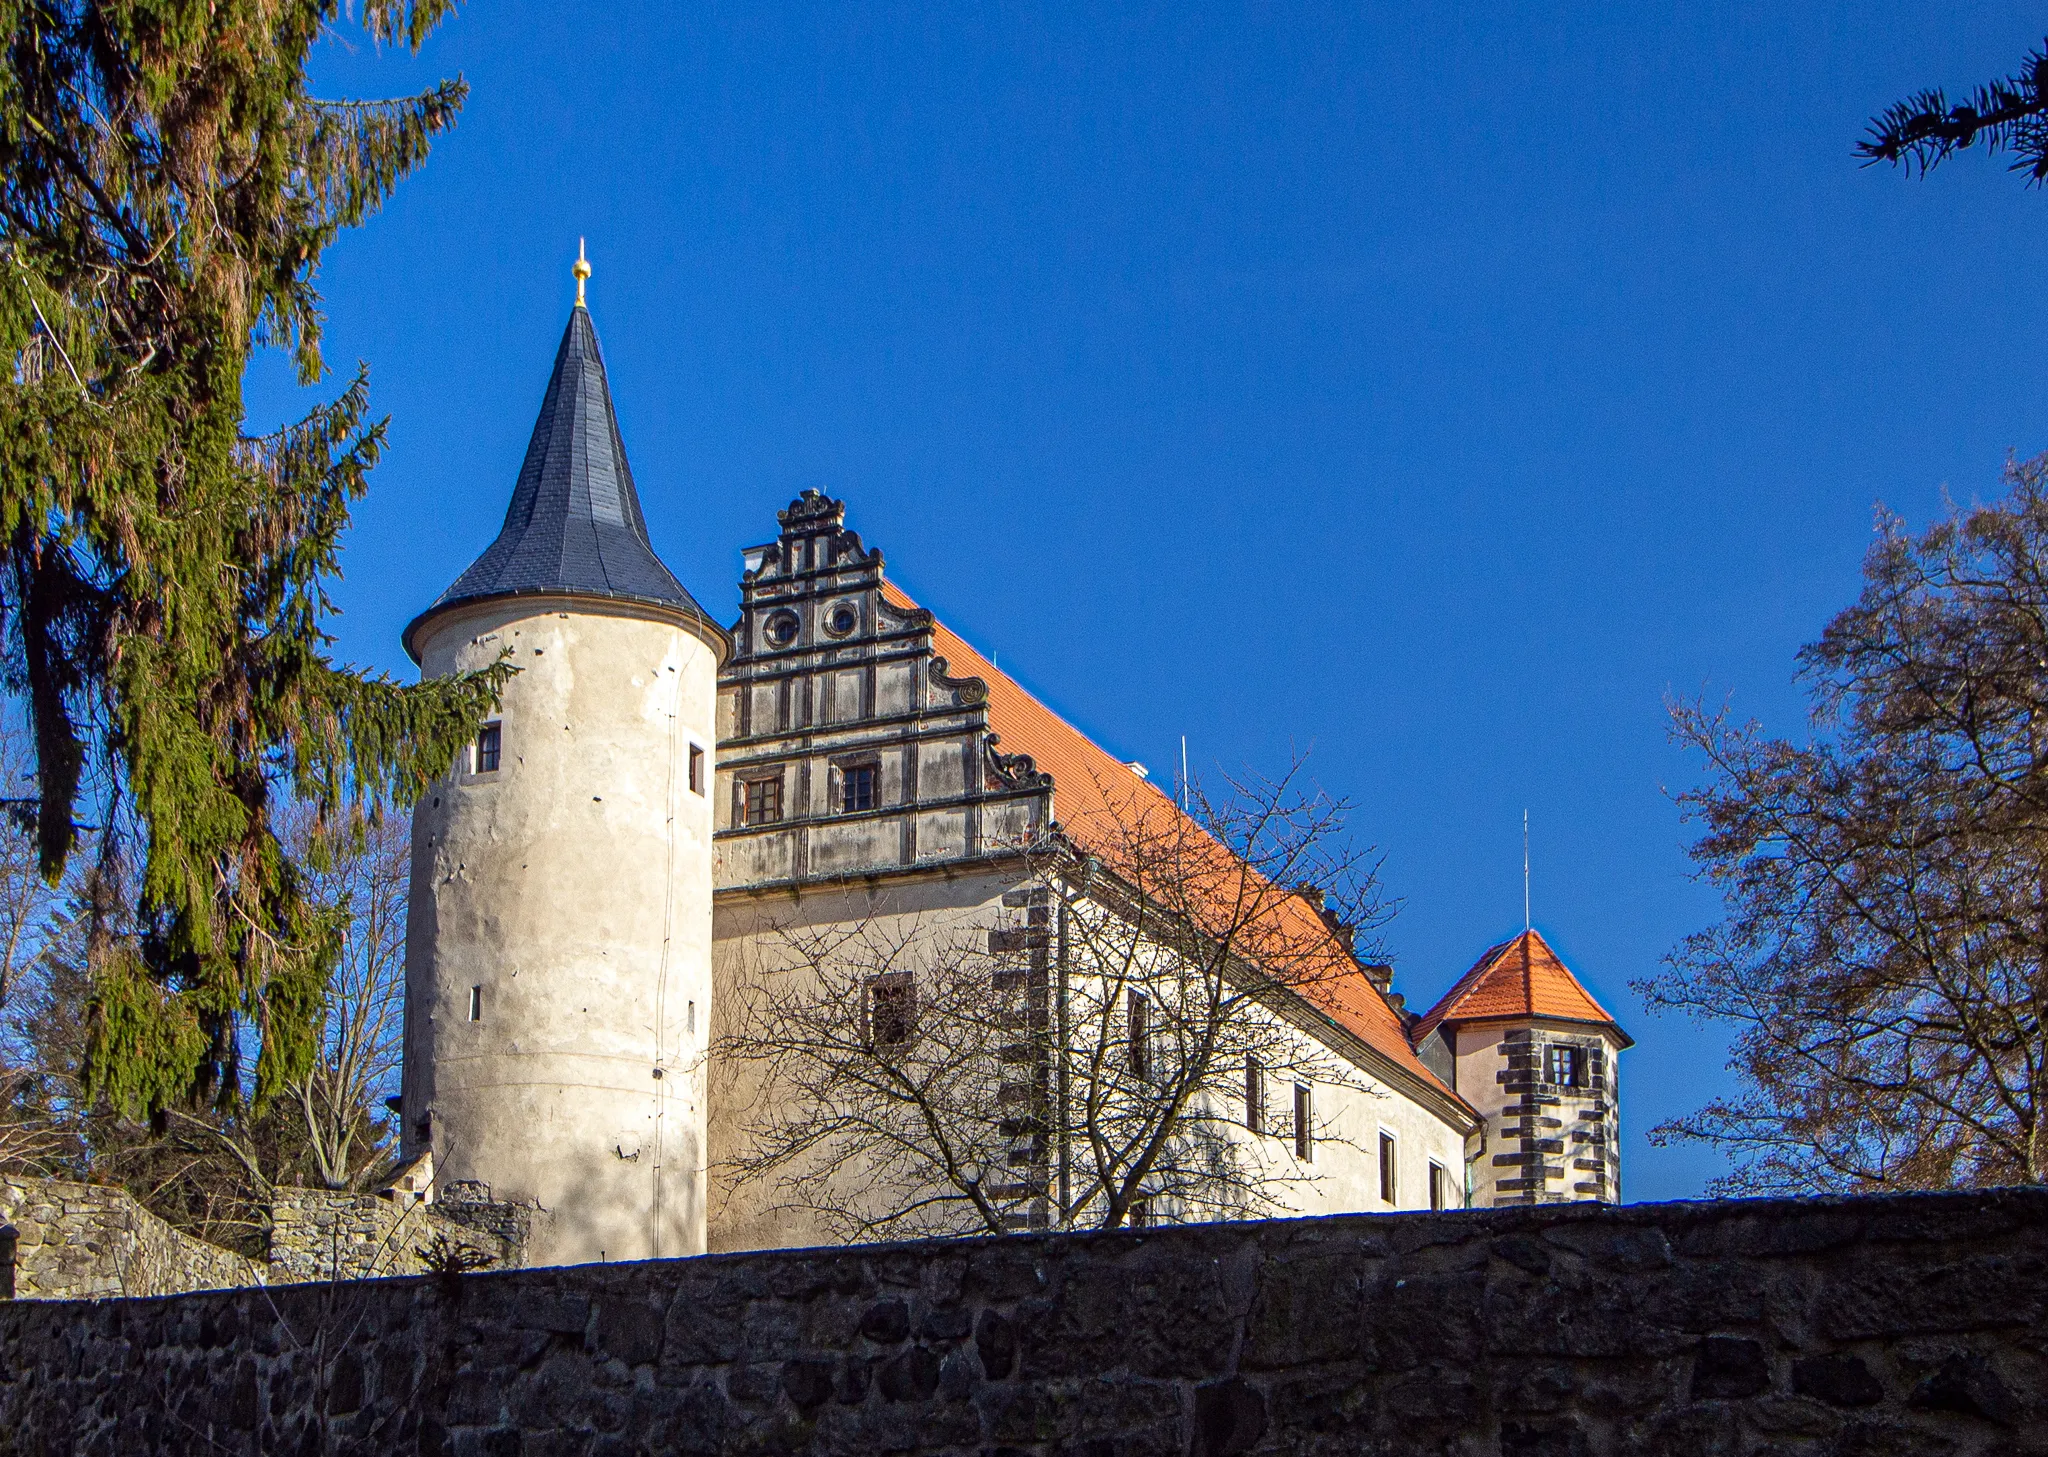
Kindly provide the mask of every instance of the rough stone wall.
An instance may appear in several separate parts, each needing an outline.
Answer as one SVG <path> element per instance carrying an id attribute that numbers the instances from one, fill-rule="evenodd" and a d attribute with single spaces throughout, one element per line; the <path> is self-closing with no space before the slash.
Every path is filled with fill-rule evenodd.
<path id="1" fill-rule="evenodd" d="M 267 1267 L 186 1234 L 144 1209 L 122 1188 L 52 1180 L 0 1177 L 0 1222 L 17 1228 L 16 1296 L 25 1300 L 151 1296 L 266 1284 L 419 1273 L 436 1253 L 463 1252 L 498 1269 L 522 1266 L 534 1210 L 489 1201 L 487 1196 L 407 1208 L 373 1195 L 286 1188 L 275 1191 Z"/>
<path id="2" fill-rule="evenodd" d="M 435 1218 L 458 1226 L 487 1241 L 494 1241 L 498 1256 L 495 1267 L 506 1270 L 526 1266 L 536 1227 L 545 1225 L 548 1217 L 534 1206 L 494 1201 L 488 1186 L 472 1181 L 448 1184 L 439 1190 L 431 1212 Z"/>
<path id="3" fill-rule="evenodd" d="M 1207 1226 L 1088 1237 L 1042 1235 L 200 1294 L 170 1300 L 0 1305 L 0 1454 L 319 1451 L 389 1454 L 862 1453 L 1113 1454 L 1347 1453 L 1589 1457 L 1640 1452 L 1779 1454 L 2021 1453 L 2048 1450 L 2048 1190 L 1856 1200 L 1607 1207 L 1583 1205 Z"/>
<path id="4" fill-rule="evenodd" d="M 523 1263 L 523 1228 L 515 1225 L 519 1212 L 502 1205 L 479 1206 L 508 1216 L 505 1230 L 448 1219 L 441 1206 L 401 1205 L 373 1194 L 351 1194 L 309 1189 L 280 1188 L 273 1197 L 268 1279 L 278 1283 L 339 1279 L 348 1280 L 419 1272 L 433 1253 L 462 1250 L 494 1267 L 511 1268 Z"/>
<path id="5" fill-rule="evenodd" d="M 0 1177 L 0 1222 L 17 1228 L 16 1295 L 23 1299 L 84 1299 L 114 1296 L 148 1296 L 262 1283 L 262 1269 L 243 1257 L 188 1236 L 144 1209 L 124 1189 L 54 1180 Z"/>

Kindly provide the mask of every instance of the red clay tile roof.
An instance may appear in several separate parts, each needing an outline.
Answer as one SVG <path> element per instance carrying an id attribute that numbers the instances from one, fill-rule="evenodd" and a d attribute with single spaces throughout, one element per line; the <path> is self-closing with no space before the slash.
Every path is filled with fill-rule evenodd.
<path id="1" fill-rule="evenodd" d="M 934 620 L 934 650 L 946 660 L 949 676 L 981 679 L 988 689 L 988 720 L 1002 754 L 1030 754 L 1036 768 L 1054 778 L 1054 818 L 1076 843 L 1113 866 L 1119 861 L 1118 835 L 1137 818 L 1159 815 L 1186 820 L 1173 799 L 1062 719 L 942 623 Z M 1276 943 L 1313 949 L 1308 961 L 1322 960 L 1332 973 L 1309 972 L 1304 994 L 1330 1018 L 1407 1073 L 1462 1107 L 1469 1106 L 1420 1062 L 1395 1010 L 1309 904 L 1297 894 L 1274 901 L 1274 915 L 1285 923 L 1273 932 Z M 918 605 L 892 582 L 884 582 L 883 592 L 898 608 L 915 609 Z"/>
<path id="2" fill-rule="evenodd" d="M 1613 1030 L 1626 1044 L 1630 1041 L 1608 1013 L 1591 996 L 1539 933 L 1529 930 L 1490 949 L 1412 1029 L 1417 1044 L 1441 1024 L 1536 1017 L 1601 1024 Z"/>

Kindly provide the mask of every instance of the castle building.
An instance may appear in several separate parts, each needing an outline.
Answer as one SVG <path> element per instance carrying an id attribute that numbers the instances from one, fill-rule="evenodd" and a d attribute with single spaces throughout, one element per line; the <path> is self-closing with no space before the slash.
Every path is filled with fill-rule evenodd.
<path id="1" fill-rule="evenodd" d="M 498 537 L 404 633 L 425 675 L 513 664 L 499 714 L 415 811 L 402 1116 L 404 1150 L 440 1187 L 541 1210 L 529 1257 L 543 1264 L 638 1258 L 961 1229 L 1056 1227 L 1114 1200 L 1128 1223 L 1265 1212 L 1320 1212 L 1619 1199 L 1615 1058 L 1630 1040 L 1533 930 L 1490 950 L 1428 1014 L 1405 1013 L 1387 969 L 1361 964 L 1335 915 L 1233 856 L 1142 775 L 1059 718 L 893 583 L 838 501 L 809 490 L 779 513 L 776 539 L 744 551 L 738 621 L 721 628 L 662 564 L 650 544 L 582 288 Z M 903 1138 L 833 1058 L 865 1059 L 902 1085 L 942 1063 L 973 1098 L 939 1163 L 891 1160 Z M 1227 1079 L 1173 1085 L 1191 1036 L 1190 985 L 1241 1005 Z M 1195 1135 L 1176 1142 L 1146 1134 L 1145 1109 L 1171 1086 Z M 1126 1170 L 1115 1141 L 1135 1127 L 1146 1152 Z"/>

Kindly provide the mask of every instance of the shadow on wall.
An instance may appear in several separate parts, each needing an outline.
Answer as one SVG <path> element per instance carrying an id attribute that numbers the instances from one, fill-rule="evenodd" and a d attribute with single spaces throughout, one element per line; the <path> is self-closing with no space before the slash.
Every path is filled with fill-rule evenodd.
<path id="1" fill-rule="evenodd" d="M 556 1205 L 536 1215 L 525 1263 L 610 1263 L 647 1258 L 652 1250 L 656 1210 L 655 1191 L 657 1174 L 661 1182 L 659 1257 L 668 1258 L 703 1252 L 689 1243 L 691 1231 L 704 1229 L 702 1161 L 705 1155 L 681 1097 L 672 1100 L 658 1145 L 650 1121 L 647 1130 L 620 1130 L 603 1147 L 570 1160 L 556 1185 L 562 1192 Z M 634 1198 L 626 1208 L 616 1197 L 623 1173 Z M 670 1072 L 680 1088 L 692 1084 L 685 1068 Z"/>

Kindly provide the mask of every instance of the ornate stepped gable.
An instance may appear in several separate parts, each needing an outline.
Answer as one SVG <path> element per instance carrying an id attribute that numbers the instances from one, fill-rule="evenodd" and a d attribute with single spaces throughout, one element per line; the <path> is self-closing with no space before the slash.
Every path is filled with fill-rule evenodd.
<path id="1" fill-rule="evenodd" d="M 955 671 L 946 635 L 930 615 L 884 582 L 882 556 L 844 526 L 844 504 L 808 490 L 777 517 L 783 529 L 776 542 L 747 551 L 734 653 L 720 676 L 720 889 L 728 889 L 969 861 L 1013 851 L 1045 834 L 1051 822 L 1050 781 L 992 729 L 987 683 Z"/>
<path id="2" fill-rule="evenodd" d="M 721 675 L 720 772 L 731 781 L 719 806 L 720 894 L 800 881 L 913 870 L 1004 855 L 1054 830 L 1114 865 L 1114 824 L 1133 813 L 1180 815 L 1172 799 L 1066 722 L 884 577 L 883 556 L 844 525 L 845 503 L 808 490 L 779 515 L 779 540 L 747 551 L 734 655 Z M 1416 1056 L 1401 1015 L 1354 957 L 1346 937 L 1298 895 L 1281 903 L 1290 940 L 1321 944 L 1345 974 L 1318 978 L 1311 998 L 1334 1026 L 1364 1045 L 1368 1060 L 1396 1084 L 1470 1118 L 1470 1108 Z M 748 823 L 748 785 L 770 785 L 781 800 L 781 818 Z M 873 808 L 847 809 L 847 771 L 873 767 Z"/>

